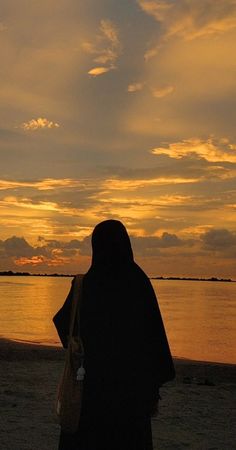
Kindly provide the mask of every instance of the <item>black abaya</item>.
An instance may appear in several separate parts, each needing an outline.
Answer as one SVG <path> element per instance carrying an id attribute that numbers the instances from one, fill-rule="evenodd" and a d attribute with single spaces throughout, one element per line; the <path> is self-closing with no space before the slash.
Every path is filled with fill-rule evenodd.
<path id="1" fill-rule="evenodd" d="M 80 320 L 80 329 L 85 351 L 85 368 L 84 393 L 81 418 L 78 432 L 72 436 L 61 432 L 59 450 L 152 450 L 152 441 L 150 415 L 157 398 L 159 386 L 174 378 L 174 368 L 163 324 L 154 291 L 148 278 L 134 261 L 128 235 L 120 236 L 119 247 L 114 241 L 109 243 L 109 234 L 93 236 L 93 264 L 84 278 Z M 64 347 L 66 347 L 72 296 L 71 291 L 64 305 L 53 319 Z"/>

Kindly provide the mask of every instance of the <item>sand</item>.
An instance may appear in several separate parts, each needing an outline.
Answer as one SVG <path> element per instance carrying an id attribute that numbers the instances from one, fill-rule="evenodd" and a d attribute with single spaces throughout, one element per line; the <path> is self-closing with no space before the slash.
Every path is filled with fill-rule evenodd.
<path id="1" fill-rule="evenodd" d="M 205 450 L 232 450 L 236 448 L 236 437 L 235 384 L 236 366 L 223 364 L 205 363 L 176 359 L 175 364 L 177 375 L 176 379 L 161 389 L 162 398 L 159 409 L 159 415 L 153 419 L 153 438 L 155 450 L 178 450 L 182 449 Z M 0 450 L 57 450 L 59 427 L 55 420 L 53 409 L 57 382 L 63 366 L 64 350 L 54 347 L 37 346 L 29 344 L 0 339 L 0 412 L 1 416 L 0 425 Z"/>

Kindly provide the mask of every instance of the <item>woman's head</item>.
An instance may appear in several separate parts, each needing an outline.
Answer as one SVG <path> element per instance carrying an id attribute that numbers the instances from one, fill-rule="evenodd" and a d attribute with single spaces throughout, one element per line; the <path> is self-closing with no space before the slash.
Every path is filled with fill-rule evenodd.
<path id="1" fill-rule="evenodd" d="M 95 228 L 92 234 L 92 251 L 93 249 L 92 264 L 93 266 L 98 264 L 103 265 L 107 267 L 116 266 L 120 266 L 128 263 L 133 261 L 133 254 L 129 237 L 125 227 L 120 221 L 116 220 L 107 220 L 98 224 Z"/>

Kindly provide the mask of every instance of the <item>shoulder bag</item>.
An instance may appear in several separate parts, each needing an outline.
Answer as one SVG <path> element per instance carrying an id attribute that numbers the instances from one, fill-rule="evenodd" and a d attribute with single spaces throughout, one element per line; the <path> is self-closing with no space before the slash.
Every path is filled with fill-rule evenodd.
<path id="1" fill-rule="evenodd" d="M 66 351 L 66 355 L 64 369 L 58 387 L 56 405 L 56 413 L 58 421 L 61 426 L 62 431 L 69 433 L 75 433 L 78 428 L 81 413 L 84 375 L 85 375 L 85 370 L 83 366 L 84 354 L 83 344 L 80 335 L 79 319 L 80 311 L 80 304 L 82 295 L 82 286 L 83 276 L 77 275 L 74 280 L 72 298 L 72 307 L 71 311 L 68 344 Z M 77 318 L 78 322 L 78 336 L 73 336 L 74 325 Z"/>

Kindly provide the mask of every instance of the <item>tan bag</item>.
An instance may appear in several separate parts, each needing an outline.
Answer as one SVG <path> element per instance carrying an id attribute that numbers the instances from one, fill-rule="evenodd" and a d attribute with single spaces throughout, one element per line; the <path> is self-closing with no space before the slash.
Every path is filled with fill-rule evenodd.
<path id="1" fill-rule="evenodd" d="M 58 388 L 56 406 L 56 413 L 62 430 L 68 433 L 75 433 L 78 428 L 80 417 L 82 404 L 83 382 L 85 371 L 83 367 L 84 351 L 82 341 L 78 332 L 78 337 L 72 336 L 76 317 L 79 323 L 79 302 L 81 301 L 82 283 L 83 276 L 76 275 L 73 287 L 72 308 L 70 320 L 70 325 L 68 343 L 68 347 L 66 351 L 66 355 L 65 364 L 61 379 Z"/>

